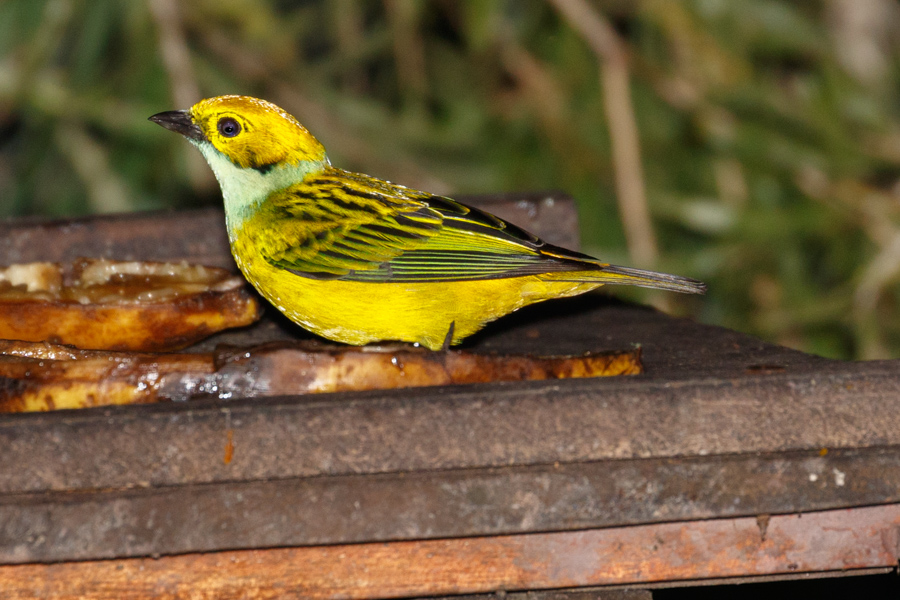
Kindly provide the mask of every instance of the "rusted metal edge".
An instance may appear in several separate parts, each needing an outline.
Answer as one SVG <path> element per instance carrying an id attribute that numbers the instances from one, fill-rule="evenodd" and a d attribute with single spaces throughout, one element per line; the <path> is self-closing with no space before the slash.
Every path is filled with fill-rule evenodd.
<path id="1" fill-rule="evenodd" d="M 640 588 L 644 590 L 665 589 L 689 587 L 693 588 L 717 586 L 733 586 L 749 584 L 797 581 L 806 581 L 826 579 L 841 579 L 851 577 L 863 577 L 875 575 L 897 574 L 898 564 L 890 566 L 859 569 L 844 569 L 828 571 L 793 573 L 780 573 L 772 575 L 743 576 L 694 580 L 684 580 L 641 584 Z M 630 587 L 607 586 L 593 589 L 607 590 L 620 589 L 635 589 Z M 455 596 L 453 600 L 461 600 L 459 596 Z"/>
<path id="2" fill-rule="evenodd" d="M 0 566 L 0 586 L 8 599 L 41 597 L 46 599 L 147 597 L 162 598 L 339 598 L 352 599 L 406 597 L 630 584 L 728 577 L 893 567 L 897 564 L 900 505 L 892 505 L 772 517 L 764 529 L 756 518 L 723 519 L 556 533 L 441 540 L 190 554 L 172 557 Z"/>
<path id="3" fill-rule="evenodd" d="M 650 600 L 654 597 L 653 590 L 687 587 L 696 588 L 714 586 L 732 586 L 748 584 L 761 584 L 777 582 L 806 581 L 827 579 L 886 575 L 897 572 L 897 566 L 866 569 L 827 571 L 812 573 L 787 573 L 749 577 L 733 577 L 713 579 L 672 581 L 640 584 L 639 587 L 623 586 L 610 586 L 507 593 L 503 590 L 482 594 L 419 597 L 412 600 Z"/>
<path id="4" fill-rule="evenodd" d="M 568 590 L 534 591 L 515 593 L 506 593 L 502 590 L 488 594 L 460 595 L 438 597 L 430 596 L 427 600 L 652 600 L 653 596 L 651 591 L 644 589 L 633 589 L 583 588 Z M 425 597 L 415 600 L 426 600 Z"/>
<path id="5" fill-rule="evenodd" d="M 568 530 L 739 516 L 779 514 L 900 502 L 900 447 L 844 451 L 720 456 L 673 459 L 653 459 L 379 475 L 328 477 L 83 493 L 64 492 L 0 496 L 0 563 L 44 562 L 161 555 L 217 550 L 442 538 Z"/>
<path id="6" fill-rule="evenodd" d="M 636 378 L 565 380 L 321 395 L 311 397 L 139 407 L 0 417 L 0 445 L 5 451 L 0 467 L 0 493 L 157 486 L 315 476 L 541 464 L 629 458 L 725 454 L 900 444 L 899 378 L 892 363 L 849 363 L 835 366 L 827 375 L 775 374 L 760 378 L 692 380 L 675 384 Z"/>

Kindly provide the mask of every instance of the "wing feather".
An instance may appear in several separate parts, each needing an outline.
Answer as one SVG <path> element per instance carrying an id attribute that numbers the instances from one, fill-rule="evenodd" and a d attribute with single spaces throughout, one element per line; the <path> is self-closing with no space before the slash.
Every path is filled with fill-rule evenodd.
<path id="1" fill-rule="evenodd" d="M 449 281 L 499 278 L 552 272 L 599 268 L 600 264 L 586 256 L 550 246 L 531 234 L 490 214 L 443 197 L 423 193 L 366 176 L 330 168 L 325 172 L 270 196 L 260 208 L 263 213 L 257 222 L 265 224 L 259 233 L 265 258 L 272 264 L 301 276 L 375 282 L 394 281 Z"/>

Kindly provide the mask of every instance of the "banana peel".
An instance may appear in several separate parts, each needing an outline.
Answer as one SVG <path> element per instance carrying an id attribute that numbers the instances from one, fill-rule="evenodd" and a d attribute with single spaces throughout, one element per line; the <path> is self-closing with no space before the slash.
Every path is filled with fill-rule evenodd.
<path id="1" fill-rule="evenodd" d="M 408 347 L 343 347 L 305 344 L 301 342 L 270 343 L 248 348 L 225 347 L 209 353 L 147 353 L 83 350 L 52 343 L 35 343 L 0 340 L 0 412 L 26 412 L 210 398 L 227 399 L 473 383 L 627 375 L 642 373 L 640 350 L 553 357 L 481 354 L 457 350 L 434 352 Z"/>
<path id="2" fill-rule="evenodd" d="M 181 349 L 224 329 L 249 325 L 261 317 L 260 304 L 243 279 L 223 269 L 180 263 L 79 259 L 71 263 L 26 263 L 0 268 L 0 338 L 35 342 L 46 341 L 91 349 L 145 351 L 168 351 Z"/>

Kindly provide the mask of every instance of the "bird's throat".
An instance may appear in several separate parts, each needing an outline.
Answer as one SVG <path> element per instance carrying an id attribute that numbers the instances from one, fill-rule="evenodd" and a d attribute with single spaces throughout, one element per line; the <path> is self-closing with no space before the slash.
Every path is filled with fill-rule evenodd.
<path id="1" fill-rule="evenodd" d="M 266 199 L 272 192 L 284 189 L 303 181 L 307 176 L 323 171 L 328 164 L 327 158 L 317 161 L 307 160 L 287 165 L 277 165 L 265 170 L 239 167 L 208 142 L 195 143 L 213 170 L 222 191 L 229 236 L 240 229 L 245 220 L 251 216 L 256 207 Z"/>

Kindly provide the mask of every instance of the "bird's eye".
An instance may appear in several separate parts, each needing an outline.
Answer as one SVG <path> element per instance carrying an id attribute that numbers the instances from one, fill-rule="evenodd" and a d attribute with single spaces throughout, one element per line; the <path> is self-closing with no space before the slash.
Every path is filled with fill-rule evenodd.
<path id="1" fill-rule="evenodd" d="M 225 137 L 230 138 L 234 137 L 240 133 L 241 127 L 239 123 L 234 119 L 230 117 L 222 117 L 217 124 L 217 128 L 220 134 Z"/>

